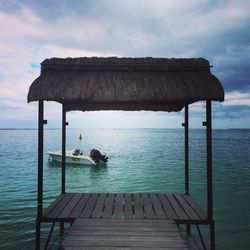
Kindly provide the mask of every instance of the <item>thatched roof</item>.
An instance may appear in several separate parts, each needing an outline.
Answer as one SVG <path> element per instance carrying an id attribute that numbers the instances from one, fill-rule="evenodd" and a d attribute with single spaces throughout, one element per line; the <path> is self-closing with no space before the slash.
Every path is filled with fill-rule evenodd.
<path id="1" fill-rule="evenodd" d="M 191 59 L 140 58 L 118 58 L 114 57 L 106 58 L 101 58 L 93 57 L 91 58 L 68 58 L 64 59 L 54 58 L 44 60 L 41 64 L 41 75 L 34 81 L 30 87 L 28 95 L 28 102 L 41 100 L 54 101 L 65 104 L 67 110 L 81 110 L 85 111 L 96 110 L 141 110 L 164 111 L 179 111 L 186 105 L 202 100 L 224 101 L 224 91 L 222 86 L 217 78 L 211 74 L 210 69 L 209 62 L 203 58 Z"/>

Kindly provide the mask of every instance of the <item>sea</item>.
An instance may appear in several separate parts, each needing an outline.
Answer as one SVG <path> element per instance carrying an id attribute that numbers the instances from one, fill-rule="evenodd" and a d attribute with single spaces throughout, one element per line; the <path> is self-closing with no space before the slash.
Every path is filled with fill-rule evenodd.
<path id="1" fill-rule="evenodd" d="M 91 166 L 67 165 L 66 170 L 66 192 L 125 192 L 180 193 L 184 192 L 184 129 L 102 129 L 98 130 L 84 129 L 67 129 L 67 149 L 81 148 L 84 152 L 94 148 L 99 150 L 110 158 L 107 166 Z M 250 129 L 221 129 L 213 131 L 213 170 L 214 214 L 216 233 L 216 249 L 234 250 L 250 249 Z M 17 249 L 35 249 L 35 227 L 37 200 L 37 130 L 7 130 L 0 130 L 0 249 L 10 250 Z M 190 193 L 202 207 L 206 209 L 206 134 L 204 129 L 190 129 Z M 52 150 L 61 150 L 61 130 L 57 129 L 45 130 L 44 141 L 44 206 L 46 207 L 60 194 L 61 172 L 61 165 L 49 161 L 47 151 Z M 60 239 L 58 225 L 52 237 L 49 249 L 57 249 Z M 42 244 L 44 244 L 50 228 L 48 224 L 42 225 Z M 206 240 L 208 240 L 209 232 L 206 226 L 200 226 Z M 190 249 L 199 249 L 199 239 L 194 239 Z M 195 236 L 196 228 L 192 228 Z M 79 140 L 80 133 L 83 138 Z"/>

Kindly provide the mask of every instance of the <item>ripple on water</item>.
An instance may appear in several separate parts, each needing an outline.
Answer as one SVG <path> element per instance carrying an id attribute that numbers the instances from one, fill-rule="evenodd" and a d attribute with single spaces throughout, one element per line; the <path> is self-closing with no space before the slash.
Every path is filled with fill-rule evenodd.
<path id="1" fill-rule="evenodd" d="M 86 131 L 74 130 L 68 130 L 67 137 L 67 148 L 80 147 L 78 140 L 79 133 L 85 134 L 81 145 L 85 151 L 95 147 L 111 158 L 106 167 L 90 166 L 68 166 L 66 170 L 66 190 L 72 192 L 184 192 L 184 151 L 183 147 L 184 143 L 183 130 L 159 129 L 161 130 L 90 130 Z M 34 249 L 37 185 L 37 131 L 0 131 L 0 220 L 0 246 L 4 249 Z M 246 140 L 250 135 L 250 131 L 241 131 L 215 130 L 213 134 L 213 156 L 214 196 L 216 227 L 216 237 L 218 246 L 222 249 L 245 249 L 250 249 L 247 234 L 250 230 L 249 220 L 250 192 L 249 184 L 250 174 L 250 141 Z M 206 206 L 206 163 L 205 130 L 190 130 L 190 189 L 193 196 L 198 199 L 202 206 Z M 50 204 L 60 192 L 61 174 L 60 164 L 49 164 L 46 151 L 60 149 L 61 145 L 61 130 L 46 130 L 45 135 L 44 164 L 44 206 Z M 48 232 L 48 225 L 44 225 L 42 230 L 45 236 Z M 236 233 L 227 229 L 235 227 L 242 233 Z"/>

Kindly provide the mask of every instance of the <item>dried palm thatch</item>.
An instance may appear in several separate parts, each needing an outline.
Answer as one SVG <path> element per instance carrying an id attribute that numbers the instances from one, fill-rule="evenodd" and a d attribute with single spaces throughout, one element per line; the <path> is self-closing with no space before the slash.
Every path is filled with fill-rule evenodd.
<path id="1" fill-rule="evenodd" d="M 140 58 L 118 58 L 114 57 L 106 58 L 101 58 L 94 57 L 90 58 L 68 58 L 64 59 L 54 58 L 44 60 L 41 65 L 41 75 L 34 81 L 30 87 L 28 95 L 28 102 L 41 100 L 54 101 L 65 104 L 67 110 L 80 110 L 84 111 L 99 110 L 141 110 L 164 111 L 179 111 L 186 105 L 202 100 L 224 101 L 224 90 L 218 79 L 210 73 L 210 69 L 209 62 L 203 58 L 191 59 Z"/>

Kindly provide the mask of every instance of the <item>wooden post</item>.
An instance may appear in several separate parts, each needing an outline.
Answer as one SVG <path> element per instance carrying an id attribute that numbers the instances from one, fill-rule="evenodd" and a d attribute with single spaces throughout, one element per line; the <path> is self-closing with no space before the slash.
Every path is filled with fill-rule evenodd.
<path id="1" fill-rule="evenodd" d="M 212 178 L 212 115 L 211 100 L 207 100 L 206 103 L 206 128 L 207 148 L 207 207 L 208 219 L 210 223 L 210 243 L 211 249 L 215 249 L 215 233 L 213 217 L 213 199 Z"/>
<path id="2" fill-rule="evenodd" d="M 207 101 L 206 106 L 206 128 L 207 146 L 207 207 L 209 221 L 213 219 L 213 204 L 212 195 L 213 197 L 212 188 L 212 131 L 211 112 L 211 101 Z"/>
<path id="3" fill-rule="evenodd" d="M 38 108 L 38 183 L 37 200 L 38 200 L 37 205 L 37 209 L 36 230 L 36 250 L 40 250 L 40 226 L 42 217 L 43 207 L 43 149 L 44 129 L 44 124 L 46 124 L 46 122 L 44 119 L 44 105 L 43 101 L 39 101 Z"/>
<path id="4" fill-rule="evenodd" d="M 213 219 L 210 223 L 210 242 L 211 250 L 215 250 L 215 226 L 214 221 Z"/>
<path id="5" fill-rule="evenodd" d="M 185 121 L 186 122 L 182 123 L 183 128 L 184 126 L 185 132 L 184 144 L 185 148 L 185 194 L 189 194 L 189 112 L 188 108 L 189 109 L 188 105 L 185 105 Z"/>
<path id="6" fill-rule="evenodd" d="M 185 131 L 184 145 L 185 147 L 185 194 L 189 195 L 189 106 L 187 105 L 185 105 L 185 117 L 184 121 L 186 121 L 181 125 L 184 127 Z M 191 232 L 191 225 L 189 224 L 187 224 L 187 234 L 190 234 Z"/>
<path id="7" fill-rule="evenodd" d="M 66 163 L 65 159 L 66 143 L 66 113 L 65 106 L 66 105 L 62 104 L 62 171 L 61 188 L 61 193 L 64 194 L 65 192 L 65 167 Z"/>
<path id="8" fill-rule="evenodd" d="M 185 107 L 185 194 L 189 195 L 189 107 L 187 104 Z M 187 234 L 190 235 L 191 233 L 191 225 L 189 224 L 187 224 Z"/>
<path id="9" fill-rule="evenodd" d="M 189 194 L 189 108 L 187 104 L 185 107 L 185 193 L 188 194 Z"/>
<path id="10" fill-rule="evenodd" d="M 66 161 L 65 157 L 66 153 L 66 124 L 67 126 L 66 117 L 66 111 L 65 106 L 66 105 L 62 104 L 62 170 L 61 187 L 61 193 L 64 194 L 65 192 L 65 173 Z M 63 235 L 64 233 L 64 224 L 62 221 L 60 224 L 60 234 Z"/>

